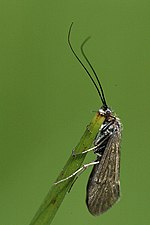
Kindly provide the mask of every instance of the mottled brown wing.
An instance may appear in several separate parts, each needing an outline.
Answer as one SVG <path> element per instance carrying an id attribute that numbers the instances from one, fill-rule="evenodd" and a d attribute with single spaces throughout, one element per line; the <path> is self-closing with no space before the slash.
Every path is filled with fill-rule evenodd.
<path id="1" fill-rule="evenodd" d="M 87 195 L 86 200 L 87 206 L 89 210 L 92 215 L 99 215 L 103 213 L 109 209 L 118 199 L 120 195 L 120 140 L 121 136 L 120 134 L 120 130 L 117 130 L 119 131 L 113 133 L 110 138 L 107 144 L 101 159 L 98 156 L 97 161 L 101 160 L 100 161 L 100 163 L 95 165 L 94 166 L 90 176 L 89 179 L 87 186 Z"/>

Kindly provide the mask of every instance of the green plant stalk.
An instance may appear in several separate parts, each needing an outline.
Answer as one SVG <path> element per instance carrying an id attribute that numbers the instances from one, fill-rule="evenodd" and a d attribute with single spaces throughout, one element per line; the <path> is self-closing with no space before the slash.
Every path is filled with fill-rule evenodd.
<path id="1" fill-rule="evenodd" d="M 72 185 L 76 177 L 72 177 L 67 180 L 55 185 L 56 184 L 53 184 L 42 204 L 31 222 L 30 225 L 50 225 L 57 211 L 65 196 L 65 195 Z M 75 153 L 80 153 L 85 150 L 90 148 L 97 134 L 100 127 L 104 121 L 105 118 L 97 112 L 96 114 L 87 127 L 80 141 L 74 150 Z M 81 167 L 86 155 L 87 154 L 78 154 L 74 156 L 71 153 L 71 155 L 63 169 L 60 173 L 56 181 L 59 181 L 67 177 L 73 173 Z"/>

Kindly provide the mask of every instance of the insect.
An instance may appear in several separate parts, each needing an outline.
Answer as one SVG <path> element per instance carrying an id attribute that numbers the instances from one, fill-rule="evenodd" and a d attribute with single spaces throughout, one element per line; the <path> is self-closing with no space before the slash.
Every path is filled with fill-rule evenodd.
<path id="1" fill-rule="evenodd" d="M 121 133 L 122 127 L 119 118 L 115 116 L 107 104 L 103 89 L 100 81 L 93 67 L 87 57 L 84 51 L 84 47 L 85 43 L 89 40 L 89 37 L 82 43 L 81 48 L 81 52 L 85 60 L 94 74 L 93 78 L 89 71 L 82 62 L 74 50 L 71 43 L 70 38 L 71 30 L 73 23 L 72 23 L 69 30 L 68 37 L 68 42 L 72 52 L 81 65 L 84 69 L 94 85 L 97 91 L 99 96 L 102 103 L 102 107 L 98 110 L 100 114 L 105 117 L 104 123 L 102 125 L 94 141 L 94 147 L 85 151 L 80 154 L 86 153 L 93 150 L 97 157 L 95 161 L 85 165 L 73 174 L 66 178 L 56 183 L 59 183 L 74 176 L 93 164 L 93 168 L 88 181 L 86 193 L 86 201 L 87 207 L 89 211 L 92 215 L 99 215 L 105 212 L 119 199 L 120 195 L 120 147 Z M 94 77 L 97 80 L 95 82 Z"/>
<path id="2" fill-rule="evenodd" d="M 107 108 L 104 112 L 105 120 L 94 142 L 95 147 L 94 152 L 97 156 L 96 162 L 97 160 L 99 163 L 94 165 L 88 181 L 87 188 L 86 203 L 89 210 L 92 215 L 99 215 L 103 213 L 109 209 L 118 199 L 120 195 L 120 146 L 121 130 L 121 126 L 120 122 L 118 118 L 113 116 L 111 111 Z"/>

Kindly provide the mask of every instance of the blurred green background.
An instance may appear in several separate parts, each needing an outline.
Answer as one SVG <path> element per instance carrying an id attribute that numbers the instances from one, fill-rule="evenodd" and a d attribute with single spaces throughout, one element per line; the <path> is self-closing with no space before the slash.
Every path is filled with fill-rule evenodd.
<path id="1" fill-rule="evenodd" d="M 150 220 L 149 206 L 150 198 L 150 163 L 149 120 L 150 108 L 149 102 L 150 66 L 150 1 L 146 0 L 107 0 L 103 1 L 99 0 L 88 1 L 82 0 L 51 1 L 27 0 L 0 0 L 0 7 L 0 224 L 7 225 L 28 225 L 44 198 L 52 184 L 84 132 L 86 126 L 94 115 L 95 111 L 101 106 L 98 96 L 88 77 L 73 56 L 67 44 L 67 35 L 70 24 L 74 20 L 74 26 L 72 32 L 72 42 L 80 56 L 80 45 L 87 36 L 91 35 L 92 39 L 86 44 L 86 52 L 98 73 L 103 85 L 108 103 L 121 119 L 124 127 L 123 131 L 121 151 L 121 200 L 110 211 L 99 217 L 92 217 L 86 209 L 85 200 L 85 191 L 90 169 L 89 169 L 80 177 L 64 200 L 53 222 L 54 225 L 70 224 L 89 225 L 108 224 L 127 225 L 148 225 Z M 89 162 L 95 159 L 94 153 L 89 153 L 85 161 Z"/>

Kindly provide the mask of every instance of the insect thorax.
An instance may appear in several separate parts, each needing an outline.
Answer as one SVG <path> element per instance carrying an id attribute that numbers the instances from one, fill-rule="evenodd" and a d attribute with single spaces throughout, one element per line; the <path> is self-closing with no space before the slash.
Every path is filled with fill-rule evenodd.
<path id="1" fill-rule="evenodd" d="M 105 110 L 101 109 L 100 108 L 99 113 L 105 117 L 105 121 L 104 122 L 99 130 L 99 131 L 95 139 L 94 144 L 94 145 L 98 147 L 94 150 L 94 153 L 98 155 L 99 156 L 101 156 L 103 153 L 109 140 L 112 136 L 113 135 L 120 130 L 120 121 L 118 117 L 113 116 L 112 112 L 109 108 Z"/>

